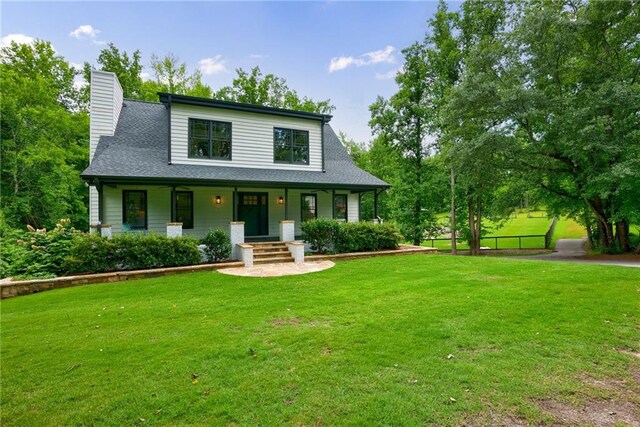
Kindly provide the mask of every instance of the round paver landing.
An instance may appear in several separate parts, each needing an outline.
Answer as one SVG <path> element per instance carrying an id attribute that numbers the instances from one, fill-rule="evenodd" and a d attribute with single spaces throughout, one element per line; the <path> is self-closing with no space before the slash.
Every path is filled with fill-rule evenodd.
<path id="1" fill-rule="evenodd" d="M 252 267 L 240 267 L 219 269 L 218 272 L 230 275 L 254 277 L 273 277 L 289 275 L 298 275 L 321 271 L 332 267 L 336 264 L 331 261 L 318 261 L 316 262 L 305 262 L 301 264 L 289 263 L 268 264 L 256 265 Z"/>

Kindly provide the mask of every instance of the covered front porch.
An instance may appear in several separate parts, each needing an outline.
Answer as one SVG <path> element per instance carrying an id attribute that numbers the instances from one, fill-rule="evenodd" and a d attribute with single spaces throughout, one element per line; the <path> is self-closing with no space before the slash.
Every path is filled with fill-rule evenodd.
<path id="1" fill-rule="evenodd" d="M 301 233 L 300 222 L 317 217 L 334 218 L 340 221 L 352 222 L 374 219 L 360 217 L 360 200 L 363 193 L 372 192 L 377 195 L 381 189 L 371 188 L 348 188 L 323 186 L 307 187 L 290 185 L 262 187 L 243 185 L 226 186 L 222 185 L 160 184 L 101 183 L 97 187 L 98 223 L 111 234 L 126 232 L 158 233 L 173 236 L 180 235 L 200 238 L 213 229 L 229 230 L 229 223 L 244 222 L 244 242 L 282 241 L 281 223 L 286 222 L 293 230 L 294 238 L 299 240 Z"/>

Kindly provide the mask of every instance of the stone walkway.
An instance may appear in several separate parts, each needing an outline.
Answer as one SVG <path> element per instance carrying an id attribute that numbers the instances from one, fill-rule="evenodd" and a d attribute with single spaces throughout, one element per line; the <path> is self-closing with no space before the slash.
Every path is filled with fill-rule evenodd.
<path id="1" fill-rule="evenodd" d="M 318 261 L 314 262 L 307 262 L 300 264 L 296 264 L 292 262 L 288 263 L 267 264 L 255 265 L 252 267 L 242 267 L 219 269 L 218 272 L 225 274 L 231 275 L 253 277 L 273 277 L 291 275 L 298 275 L 321 271 L 332 267 L 336 264 L 331 261 Z"/>

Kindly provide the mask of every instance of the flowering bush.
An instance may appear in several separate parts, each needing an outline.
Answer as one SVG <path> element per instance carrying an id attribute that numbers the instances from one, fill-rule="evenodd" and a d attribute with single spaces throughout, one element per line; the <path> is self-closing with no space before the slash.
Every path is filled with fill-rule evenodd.
<path id="1" fill-rule="evenodd" d="M 61 219 L 53 230 L 36 229 L 27 224 L 27 232 L 10 233 L 7 237 L 2 237 L 2 257 L 9 256 L 8 264 L 2 273 L 6 276 L 41 278 L 57 276 L 65 273 L 64 261 L 67 256 L 74 237 L 82 233 L 70 226 L 70 219 Z"/>

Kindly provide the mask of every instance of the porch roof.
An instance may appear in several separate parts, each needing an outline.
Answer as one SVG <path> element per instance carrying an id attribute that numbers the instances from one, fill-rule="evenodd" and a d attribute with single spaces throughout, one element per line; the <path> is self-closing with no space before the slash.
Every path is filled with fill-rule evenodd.
<path id="1" fill-rule="evenodd" d="M 317 171 L 305 171 L 201 165 L 168 164 L 168 129 L 169 113 L 163 104 L 129 100 L 125 100 L 114 136 L 110 137 L 101 137 L 92 162 L 81 175 L 87 182 L 149 183 L 234 186 L 272 186 L 296 188 L 346 188 L 356 190 L 363 189 L 386 188 L 389 184 L 357 167 L 329 124 L 324 124 L 324 136 L 325 172 Z"/>

